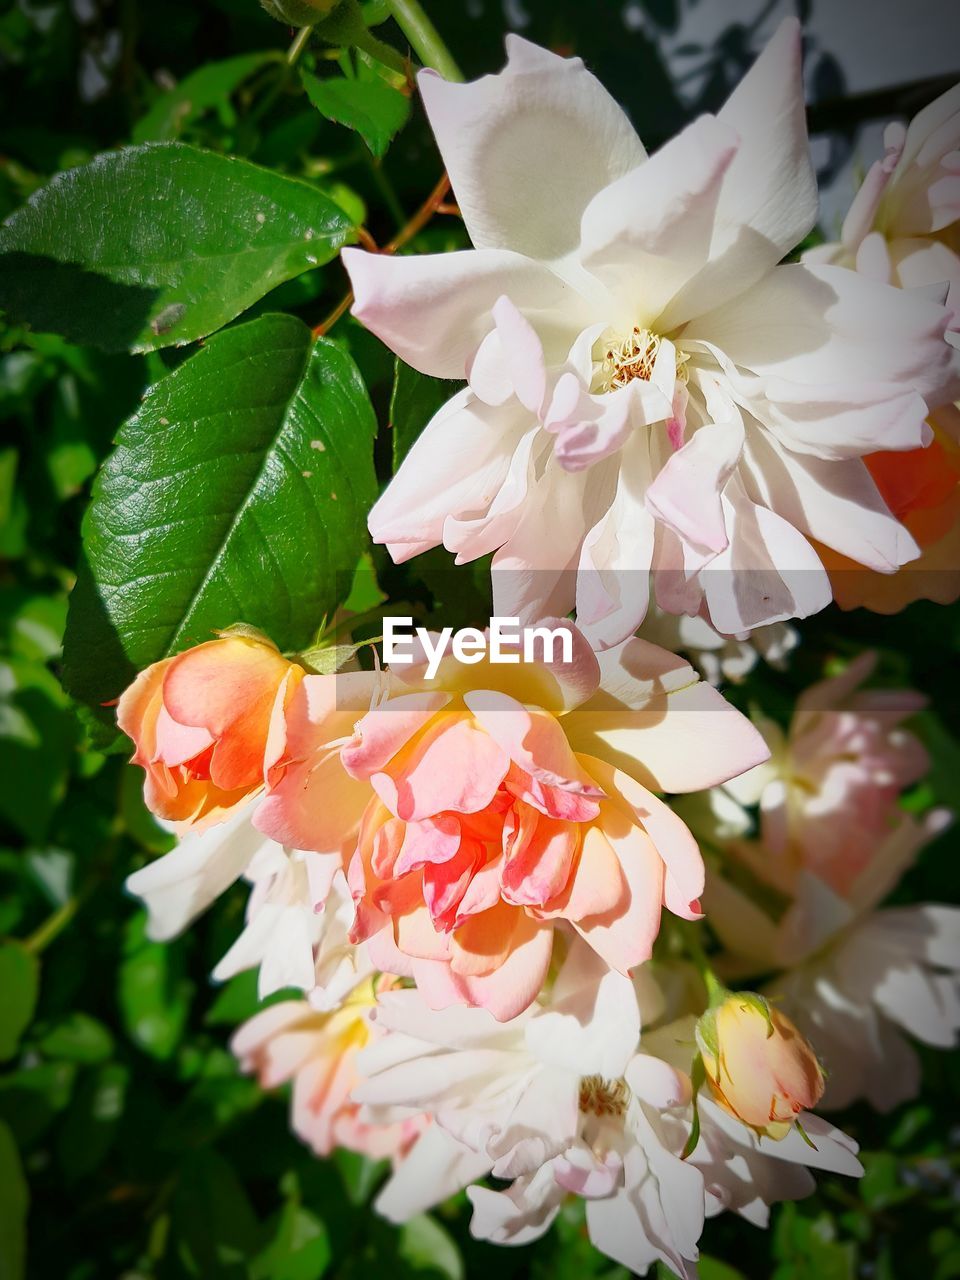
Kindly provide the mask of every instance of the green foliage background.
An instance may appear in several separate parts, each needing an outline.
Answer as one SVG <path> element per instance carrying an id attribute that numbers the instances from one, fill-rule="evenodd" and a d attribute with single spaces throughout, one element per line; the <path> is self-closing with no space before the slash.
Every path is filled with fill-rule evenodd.
<path id="1" fill-rule="evenodd" d="M 300 576 L 259 577 L 259 600 L 229 599 L 230 581 L 187 587 L 201 639 L 229 607 L 295 644 L 351 586 L 337 557 L 355 558 L 377 477 L 386 478 L 436 404 L 450 393 L 404 371 L 348 317 L 340 320 L 314 371 L 305 365 L 305 336 L 342 298 L 346 277 L 333 255 L 362 223 L 382 245 L 399 231 L 440 177 L 440 162 L 420 113 L 364 63 L 318 46 L 292 71 L 285 60 L 289 35 L 251 0 L 112 0 L 73 6 L 62 0 L 0 3 L 0 215 L 7 216 L 52 177 L 122 143 L 198 144 L 212 155 L 197 173 L 178 163 L 174 187 L 141 176 L 139 192 L 183 239 L 176 281 L 105 268 L 90 280 L 49 264 L 79 228 L 38 217 L 5 263 L 0 353 L 0 1043 L 0 1278 L 184 1277 L 313 1280 L 318 1277 L 530 1275 L 544 1280 L 626 1275 L 592 1250 L 575 1207 L 539 1245 L 509 1251 L 471 1242 L 463 1197 L 396 1232 L 369 1210 L 384 1168 L 345 1154 L 321 1163 L 288 1134 L 285 1096 L 266 1096 L 237 1070 L 226 1046 L 232 1028 L 256 1007 L 251 974 L 214 988 L 206 975 L 239 931 L 246 891 L 238 885 L 181 940 L 163 947 L 144 939 L 144 915 L 122 890 L 126 875 L 170 846 L 141 803 L 139 782 L 100 707 L 168 643 L 151 632 L 118 646 L 115 614 L 98 630 L 96 590 L 116 553 L 93 508 L 82 558 L 80 528 L 95 473 L 116 439 L 131 447 L 190 378 L 186 344 L 232 322 L 202 348 L 204 362 L 264 359 L 274 386 L 256 429 L 262 453 L 349 420 L 380 425 L 374 449 L 360 438 L 316 470 L 341 507 L 303 493 L 263 504 L 264 532 Z M 865 1148 L 863 1182 L 822 1179 L 816 1197 L 777 1209 L 769 1234 L 727 1217 L 706 1227 L 703 1280 L 826 1280 L 960 1277 L 956 1139 L 957 1057 L 924 1051 L 924 1095 L 886 1118 L 860 1107 L 837 1119 Z M 909 803 L 956 803 L 960 760 L 960 702 L 954 668 L 960 630 L 956 612 L 920 603 L 895 620 L 827 612 L 803 626 L 804 643 L 786 676 L 765 670 L 730 696 L 786 721 L 795 695 L 833 658 L 878 645 L 884 681 L 921 688 L 932 703 L 918 725 L 934 756 L 934 770 Z M 717 45 L 700 50 L 706 70 L 700 102 L 685 103 L 658 56 L 656 38 L 677 25 L 673 0 L 645 0 L 646 28 L 624 37 L 616 3 L 530 5 L 532 39 L 587 58 L 653 146 L 699 109 L 716 107 L 749 60 L 750 29 L 733 25 Z M 222 245 L 231 227 L 206 225 L 195 204 L 230 154 L 297 182 L 274 277 L 213 281 L 189 251 L 208 233 Z M 487 609 L 482 571 L 450 574 L 443 554 L 395 570 L 378 552 L 373 560 L 383 592 L 451 625 L 480 619 Z M 507 17 L 495 2 L 426 5 L 468 76 L 499 68 Z M 928 848 L 897 894 L 902 901 L 960 901 L 955 834 Z M 439 250 L 464 244 L 460 222 L 440 216 L 419 233 L 413 248 Z M 267 374 L 250 363 L 222 389 L 228 421 Z M 403 53 L 407 43 L 376 0 L 363 7 L 377 34 Z M 207 436 L 168 437 L 172 473 Z M 61 684 L 68 593 L 80 573 L 65 684 Z M 321 217 L 327 231 L 305 241 L 296 200 Z M 234 195 L 234 216 L 263 196 L 269 175 Z M 116 454 L 98 484 L 98 502 L 126 476 Z M 843 93 L 828 55 L 814 50 L 814 75 Z M 170 287 L 201 299 L 186 318 L 163 298 Z M 158 606 L 148 592 L 123 606 L 138 617 Z M 148 623 L 168 632 L 184 619 L 149 616 Z M 36 290 L 37 257 L 56 277 Z M 177 369 L 181 375 L 140 402 L 146 389 Z M 835 103 L 840 139 L 851 112 Z M 256 558 L 252 530 L 237 554 Z M 820 125 L 830 125 L 830 102 L 817 108 Z"/>

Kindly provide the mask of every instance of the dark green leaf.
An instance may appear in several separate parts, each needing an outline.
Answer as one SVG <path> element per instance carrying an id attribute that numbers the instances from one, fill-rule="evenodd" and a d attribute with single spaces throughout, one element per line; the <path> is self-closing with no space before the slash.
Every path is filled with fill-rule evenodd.
<path id="1" fill-rule="evenodd" d="M 413 1271 L 428 1271 L 447 1280 L 464 1280 L 464 1265 L 456 1245 L 446 1230 L 433 1218 L 426 1214 L 421 1214 L 405 1223 L 401 1229 L 397 1252 Z"/>
<path id="2" fill-rule="evenodd" d="M 144 935 L 145 916 L 137 915 L 128 926 L 124 957 L 120 964 L 118 979 L 118 997 L 125 1027 L 132 1040 L 147 1053 L 158 1059 L 169 1058 L 181 1040 L 193 995 L 193 984 L 185 977 L 182 948 L 151 942 Z"/>
<path id="3" fill-rule="evenodd" d="M 303 70 L 300 75 L 311 102 L 326 118 L 359 132 L 374 156 L 380 158 L 385 154 L 391 140 L 406 122 L 410 113 L 410 100 L 402 93 L 379 78 L 366 80 L 338 78 L 321 79 Z"/>
<path id="4" fill-rule="evenodd" d="M 113 1037 L 107 1028 L 97 1020 L 81 1012 L 72 1012 L 42 1036 L 39 1042 L 39 1048 L 46 1057 L 86 1064 L 99 1064 L 109 1057 L 113 1049 Z"/>
<path id="5" fill-rule="evenodd" d="M 8 1060 L 14 1056 L 19 1046 L 21 1036 L 31 1020 L 36 1003 L 39 983 L 39 966 L 37 957 L 13 940 L 0 944 L 0 1061 Z"/>
<path id="6" fill-rule="evenodd" d="M 390 405 L 390 426 L 392 430 L 393 454 L 393 467 L 396 471 L 423 429 L 434 415 L 460 388 L 462 384 L 433 378 L 424 375 L 397 359 Z"/>
<path id="7" fill-rule="evenodd" d="M 251 1280 L 318 1280 L 326 1271 L 331 1260 L 331 1247 L 326 1228 L 322 1220 L 294 1200 L 289 1200 L 278 1216 L 270 1244 L 252 1261 L 250 1270 Z"/>
<path id="8" fill-rule="evenodd" d="M 258 1234 L 258 1224 L 244 1189 L 227 1162 L 212 1150 L 196 1152 L 184 1162 L 174 1199 L 172 1230 L 181 1267 L 177 1274 L 201 1277 L 205 1280 L 249 1276 L 248 1261 L 254 1252 Z"/>
<path id="9" fill-rule="evenodd" d="M 147 350 L 190 342 L 220 328 L 281 282 L 330 260 L 354 235 L 342 210 L 314 187 L 248 163 L 177 143 L 151 143 L 99 155 L 91 163 L 59 174 L 0 227 L 0 305 L 38 330 L 49 330 L 109 350 Z"/>
<path id="10" fill-rule="evenodd" d="M 65 791 L 70 757 L 75 736 L 75 727 L 68 703 L 56 679 L 44 665 L 15 658 L 8 662 L 0 661 L 0 815 L 33 842 L 44 841 L 54 812 Z"/>
<path id="11" fill-rule="evenodd" d="M 700 1280 L 744 1280 L 743 1273 L 720 1259 L 701 1254 L 698 1264 Z"/>
<path id="12" fill-rule="evenodd" d="M 304 648 L 350 586 L 350 574 L 366 542 L 365 516 L 376 492 L 371 451 L 377 423 L 359 375 L 350 358 L 329 340 L 313 341 L 309 330 L 294 318 L 270 315 L 223 333 L 149 392 L 139 414 L 121 429 L 117 446 L 98 479 L 85 524 L 85 565 L 71 604 L 65 647 L 65 680 L 71 693 L 93 705 L 116 697 L 136 671 L 170 653 L 210 638 L 214 631 L 241 620 L 261 628 L 283 648 Z"/>
<path id="13" fill-rule="evenodd" d="M 129 1069 L 120 1062 L 108 1062 L 82 1075 L 59 1133 L 58 1147 L 60 1163 L 67 1177 L 73 1179 L 84 1177 L 98 1167 L 110 1149 L 123 1113 L 130 1074 Z"/>
<path id="14" fill-rule="evenodd" d="M 0 1280 L 19 1280 L 23 1276 L 26 1248 L 26 1217 L 29 1200 L 27 1185 L 24 1178 L 16 1145 L 8 1127 L 0 1121 Z"/>
<path id="15" fill-rule="evenodd" d="M 250 969 L 236 975 L 227 981 L 218 992 L 204 1019 L 206 1025 L 214 1026 L 223 1025 L 233 1027 L 253 1016 L 260 1004 L 258 992 L 258 969 Z"/>
<path id="16" fill-rule="evenodd" d="M 233 114 L 229 109 L 229 98 L 243 82 L 268 63 L 279 61 L 280 55 L 275 51 L 239 55 L 202 66 L 156 100 L 148 113 L 139 120 L 133 129 L 132 138 L 135 143 L 174 139 L 181 134 L 185 126 L 208 110 L 219 109 L 222 115 L 232 120 Z"/>
<path id="17" fill-rule="evenodd" d="M 367 1202 L 384 1174 L 386 1167 L 385 1160 L 374 1160 L 362 1154 L 339 1147 L 334 1153 L 333 1159 L 339 1171 L 350 1202 L 356 1206 Z"/>
<path id="18" fill-rule="evenodd" d="M 45 1132 L 58 1112 L 62 1111 L 69 1103 L 77 1071 L 75 1064 L 63 1062 L 47 1062 L 0 1076 L 0 1116 L 10 1127 L 22 1147 Z"/>

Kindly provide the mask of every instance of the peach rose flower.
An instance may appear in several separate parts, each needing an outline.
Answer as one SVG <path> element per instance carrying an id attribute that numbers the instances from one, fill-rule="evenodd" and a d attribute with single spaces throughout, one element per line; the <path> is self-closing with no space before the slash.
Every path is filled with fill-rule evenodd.
<path id="1" fill-rule="evenodd" d="M 144 798 L 150 811 L 181 829 L 203 827 L 222 820 L 236 806 L 263 786 L 266 766 L 280 755 L 284 707 L 305 673 L 302 668 L 288 661 L 269 640 L 254 633 L 235 631 L 149 666 L 119 698 L 117 717 L 119 728 L 134 740 L 136 749 L 131 761 L 145 769 Z"/>
<path id="2" fill-rule="evenodd" d="M 262 832 L 288 845 L 340 857 L 346 835 L 354 832 L 347 873 L 357 907 L 352 940 L 368 941 L 374 965 L 384 971 L 412 978 L 433 1008 L 462 1003 L 487 1007 L 500 1021 L 514 1016 L 534 1001 L 549 967 L 555 929 L 576 931 L 612 968 L 625 972 L 650 957 L 663 906 L 688 919 L 698 918 L 705 871 L 697 845 L 686 826 L 653 791 L 689 792 L 728 778 L 768 755 L 757 730 L 682 660 L 637 638 L 596 656 L 573 623 L 550 621 L 573 632 L 572 662 L 464 665 L 447 658 L 431 681 L 420 664 L 377 673 L 304 677 L 287 710 L 287 762 L 275 770 L 253 822 Z"/>
<path id="3" fill-rule="evenodd" d="M 730 993 L 723 1002 L 703 1015 L 697 1026 L 697 1041 L 713 1097 L 725 1110 L 755 1130 L 776 1140 L 785 1137 L 801 1112 L 815 1107 L 824 1092 L 824 1073 L 811 1046 L 786 1016 L 754 993 Z"/>
<path id="4" fill-rule="evenodd" d="M 375 1007 L 377 994 L 391 985 L 391 979 L 367 977 L 358 985 L 336 1011 L 320 1012 L 304 999 L 284 1001 L 262 1010 L 237 1029 L 230 1045 L 243 1070 L 257 1075 L 261 1087 L 270 1089 L 292 1080 L 291 1126 L 295 1134 L 319 1156 L 328 1156 L 335 1147 L 343 1147 L 375 1159 L 402 1156 L 426 1125 L 427 1117 L 417 1116 L 395 1124 L 373 1125 L 360 1120 L 360 1108 L 349 1096 L 360 1078 L 357 1068 L 357 1055 L 377 1033 L 369 1017 Z"/>

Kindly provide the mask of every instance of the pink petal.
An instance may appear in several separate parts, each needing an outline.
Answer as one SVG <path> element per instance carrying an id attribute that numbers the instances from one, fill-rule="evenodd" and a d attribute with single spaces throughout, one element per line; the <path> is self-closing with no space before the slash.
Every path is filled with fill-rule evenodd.
<path id="1" fill-rule="evenodd" d="M 340 756 L 343 767 L 351 777 L 364 780 L 385 767 L 392 759 L 450 700 L 450 695 L 442 692 L 419 692 L 391 698 L 387 703 L 364 716 L 356 726 L 352 740 L 341 749 Z"/>
<path id="2" fill-rule="evenodd" d="M 567 883 L 579 843 L 579 829 L 577 824 L 549 818 L 522 804 L 517 807 L 518 827 L 508 838 L 501 876 L 504 899 L 516 905 L 542 906 L 562 892 Z"/>
<path id="3" fill-rule="evenodd" d="M 651 839 L 666 868 L 663 903 L 675 914 L 689 920 L 699 919 L 702 914 L 699 900 L 704 890 L 705 868 L 698 844 L 683 820 L 664 803 L 633 778 L 598 759 L 585 757 L 584 764 L 601 782 L 607 795 L 620 803 L 626 812 L 638 821 Z"/>
<path id="4" fill-rule="evenodd" d="M 509 768 L 509 758 L 489 733 L 475 724 L 469 716 L 451 715 L 437 722 L 371 778 L 372 785 L 388 808 L 404 821 L 414 821 L 433 816 L 445 810 L 469 814 L 483 810 L 492 800 Z"/>

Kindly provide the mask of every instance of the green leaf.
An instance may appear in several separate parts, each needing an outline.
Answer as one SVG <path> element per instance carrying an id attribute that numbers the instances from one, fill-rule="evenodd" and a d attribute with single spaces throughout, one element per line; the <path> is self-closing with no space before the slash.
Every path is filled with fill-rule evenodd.
<path id="1" fill-rule="evenodd" d="M 0 660 L 0 816 L 11 823 L 31 841 L 39 843 L 44 840 L 55 811 L 65 792 L 76 727 L 66 698 L 56 679 L 44 665 L 15 658 L 9 661 Z"/>
<path id="2" fill-rule="evenodd" d="M 67 1177 L 72 1180 L 85 1177 L 100 1165 L 112 1145 L 124 1110 L 130 1075 L 127 1065 L 117 1062 L 108 1062 L 81 1076 L 58 1136 L 58 1151 L 60 1163 Z"/>
<path id="3" fill-rule="evenodd" d="M 27 1146 L 47 1130 L 58 1113 L 69 1104 L 77 1072 L 76 1064 L 64 1062 L 46 1062 L 0 1076 L 0 1116 L 10 1127 L 21 1146 Z"/>
<path id="4" fill-rule="evenodd" d="M 0 944 L 0 1061 L 8 1060 L 16 1054 L 23 1033 L 31 1021 L 36 1003 L 39 985 L 39 963 L 36 957 L 18 942 L 8 941 Z"/>
<path id="5" fill-rule="evenodd" d="M 0 527 L 6 525 L 10 520 L 13 513 L 13 507 L 16 476 L 18 464 L 18 451 L 14 448 L 10 446 L 0 449 Z"/>
<path id="6" fill-rule="evenodd" d="M 443 1276 L 450 1280 L 462 1280 L 465 1274 L 464 1265 L 456 1244 L 446 1230 L 433 1218 L 426 1214 L 422 1214 L 405 1223 L 400 1230 L 398 1253 L 412 1270 L 422 1270 Z"/>
<path id="7" fill-rule="evenodd" d="M 205 1280 L 217 1280 L 221 1277 L 245 1277 L 249 1276 L 248 1261 L 255 1251 L 259 1225 L 244 1189 L 229 1164 L 212 1150 L 201 1150 L 187 1157 L 182 1167 L 173 1203 L 172 1233 L 175 1239 L 181 1267 L 175 1274 L 201 1277 Z"/>
<path id="8" fill-rule="evenodd" d="M 341 1147 L 334 1151 L 333 1158 L 341 1177 L 348 1198 L 351 1204 L 359 1206 L 365 1204 L 371 1197 L 375 1189 L 382 1178 L 387 1167 L 386 1160 L 375 1160 L 367 1156 Z"/>
<path id="9" fill-rule="evenodd" d="M 71 604 L 65 643 L 65 684 L 77 698 L 95 705 L 116 697 L 139 669 L 240 620 L 261 628 L 283 649 L 304 648 L 350 586 L 350 574 L 367 541 L 365 515 L 377 492 L 371 451 L 377 422 L 358 371 L 348 356 L 330 340 L 313 341 L 309 330 L 293 317 L 270 315 L 223 333 L 148 392 L 140 412 L 121 429 L 117 445 L 98 478 L 84 528 L 85 561 Z"/>
<path id="10" fill-rule="evenodd" d="M 722 1260 L 701 1254 L 698 1264 L 698 1268 L 700 1280 L 744 1280 L 743 1273 Z"/>
<path id="11" fill-rule="evenodd" d="M 205 1025 L 211 1026 L 224 1025 L 233 1027 L 253 1016 L 258 1010 L 260 1003 L 258 991 L 258 970 L 254 968 L 242 972 L 229 979 L 219 990 L 204 1019 Z"/>
<path id="12" fill-rule="evenodd" d="M 290 1199 L 278 1215 L 270 1243 L 251 1263 L 250 1272 L 251 1280 L 318 1280 L 328 1269 L 332 1256 L 329 1238 L 325 1225 L 313 1212 Z"/>
<path id="13" fill-rule="evenodd" d="M 21 1280 L 24 1274 L 26 1247 L 26 1218 L 29 1201 L 29 1195 L 16 1145 L 8 1127 L 0 1121 L 0 1280 Z"/>
<path id="14" fill-rule="evenodd" d="M 332 259 L 354 232 L 342 210 L 314 187 L 243 161 L 172 142 L 130 147 L 100 155 L 90 163 L 58 174 L 0 227 L 0 305 L 38 330 L 49 330 L 104 349 L 144 351 L 191 342 L 223 326 L 280 283 Z"/>
<path id="15" fill-rule="evenodd" d="M 395 363 L 394 381 L 390 405 L 390 423 L 393 446 L 393 468 L 395 473 L 424 428 L 437 411 L 459 390 L 462 384 L 433 378 L 422 374 L 397 359 Z"/>
<path id="16" fill-rule="evenodd" d="M 347 598 L 343 602 L 344 615 L 366 613 L 374 610 L 389 598 L 380 588 L 377 581 L 375 566 L 369 553 L 364 553 L 357 566 Z"/>
<path id="17" fill-rule="evenodd" d="M 385 154 L 391 140 L 407 121 L 410 113 L 410 101 L 404 94 L 379 78 L 366 80 L 339 78 L 320 79 L 306 71 L 301 71 L 301 78 L 311 103 L 329 120 L 343 125 L 359 133 L 375 157 L 380 158 Z"/>
<path id="18" fill-rule="evenodd" d="M 132 919 L 127 930 L 124 955 L 118 972 L 118 996 L 124 1024 L 132 1040 L 149 1055 L 160 1060 L 170 1058 L 180 1041 L 188 1018 L 194 985 L 185 977 L 182 947 L 154 943 L 146 939 L 144 929 L 146 917 L 141 913 Z"/>
<path id="19" fill-rule="evenodd" d="M 113 1050 L 113 1038 L 107 1027 L 87 1014 L 77 1011 L 69 1014 L 44 1035 L 39 1042 L 39 1048 L 46 1057 L 86 1064 L 98 1064 L 108 1058 Z"/>
<path id="20" fill-rule="evenodd" d="M 223 120 L 232 124 L 236 117 L 229 105 L 230 96 L 259 69 L 271 62 L 279 62 L 282 58 L 276 50 L 256 53 L 243 54 L 205 65 L 184 78 L 181 82 L 158 98 L 148 112 L 134 126 L 132 138 L 135 143 L 174 139 L 181 134 L 185 126 L 209 110 L 218 109 Z"/>

